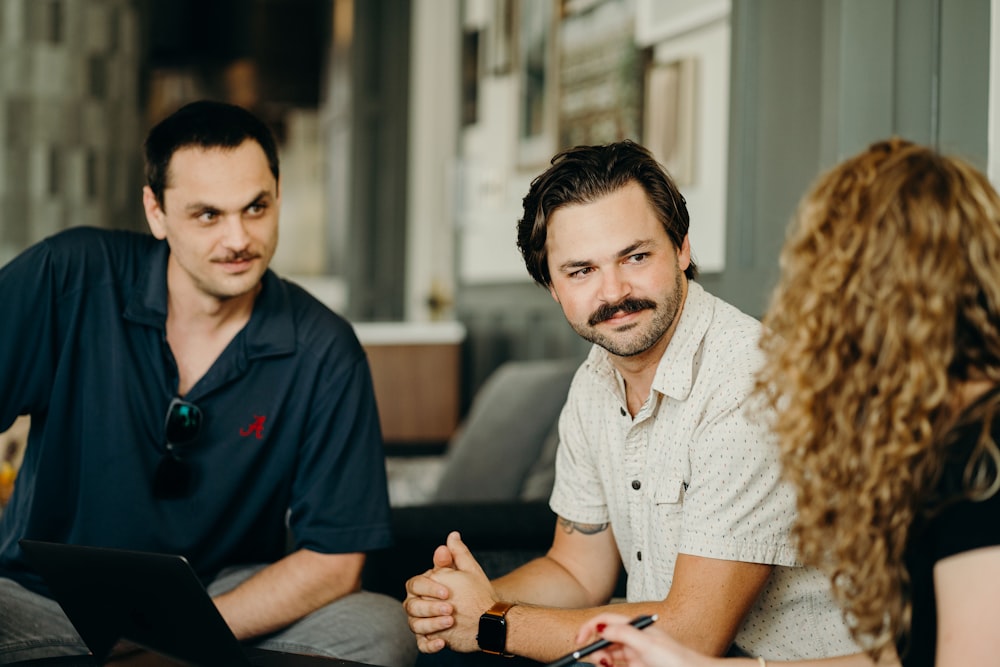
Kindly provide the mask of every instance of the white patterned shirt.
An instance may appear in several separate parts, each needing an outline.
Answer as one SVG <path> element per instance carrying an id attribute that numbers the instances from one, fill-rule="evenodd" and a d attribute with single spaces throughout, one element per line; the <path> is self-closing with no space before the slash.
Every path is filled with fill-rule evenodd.
<path id="1" fill-rule="evenodd" d="M 624 382 L 603 349 L 595 345 L 574 377 L 561 418 L 555 485 L 549 504 L 559 516 L 578 523 L 597 524 L 610 522 L 628 577 L 628 601 L 664 600 L 670 590 L 677 554 L 776 565 L 767 585 L 740 628 L 734 644 L 749 654 L 775 660 L 817 658 L 855 653 L 859 650 L 850 638 L 840 610 L 831 597 L 827 578 L 816 570 L 800 566 L 790 531 L 795 515 L 794 489 L 781 479 L 777 442 L 764 422 L 746 411 L 762 356 L 758 346 L 761 323 L 691 283 L 676 330 L 658 366 L 649 397 L 634 419 L 627 410 Z"/>

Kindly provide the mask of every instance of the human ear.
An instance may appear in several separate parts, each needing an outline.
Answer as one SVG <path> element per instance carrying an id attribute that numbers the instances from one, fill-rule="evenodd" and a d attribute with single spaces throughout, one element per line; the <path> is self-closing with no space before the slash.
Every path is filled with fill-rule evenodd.
<path id="1" fill-rule="evenodd" d="M 161 240 L 165 238 L 166 234 L 166 230 L 163 221 L 165 214 L 163 210 L 150 187 L 148 185 L 143 187 L 143 205 L 147 221 L 154 237 Z"/>

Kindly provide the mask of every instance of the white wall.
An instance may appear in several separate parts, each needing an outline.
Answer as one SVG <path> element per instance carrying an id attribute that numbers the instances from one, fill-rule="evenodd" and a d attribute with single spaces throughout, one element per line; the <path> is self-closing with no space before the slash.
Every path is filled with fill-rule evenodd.
<path id="1" fill-rule="evenodd" d="M 457 153 L 459 44 L 460 0 L 414 0 L 412 7 L 412 24 L 408 185 L 407 260 L 405 319 L 412 321 L 425 321 L 432 317 L 426 301 L 433 292 L 447 300 L 454 296 L 454 223 L 452 181 L 452 167 Z"/>
<path id="2" fill-rule="evenodd" d="M 318 276 L 324 272 L 325 233 L 323 213 L 322 146 L 319 140 L 318 114 L 313 110 L 291 110 L 287 115 L 287 141 L 280 147 L 281 175 L 280 191 L 281 199 L 279 241 L 271 266 L 280 274 L 299 274 Z"/>
<path id="3" fill-rule="evenodd" d="M 654 60 L 661 63 L 693 57 L 695 62 L 693 180 L 680 188 L 687 202 L 691 220 L 690 235 L 693 255 L 702 272 L 722 272 L 725 264 L 725 227 L 727 180 L 730 48 L 730 28 L 728 13 L 690 31 L 659 41 L 654 49 Z"/>

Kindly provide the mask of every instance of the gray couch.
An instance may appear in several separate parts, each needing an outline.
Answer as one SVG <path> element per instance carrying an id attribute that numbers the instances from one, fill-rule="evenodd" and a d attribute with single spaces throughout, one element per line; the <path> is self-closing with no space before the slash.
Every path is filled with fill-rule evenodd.
<path id="1" fill-rule="evenodd" d="M 546 551 L 552 539 L 556 519 L 546 503 L 553 485 L 555 453 L 558 442 L 557 420 L 580 359 L 567 360 L 514 361 L 504 363 L 489 376 L 475 396 L 465 419 L 447 446 L 435 486 L 423 503 L 392 508 L 396 546 L 369 555 L 364 574 L 365 588 L 403 598 L 406 579 L 430 567 L 433 549 L 444 542 L 450 530 L 459 530 L 489 576 L 497 576 Z"/>

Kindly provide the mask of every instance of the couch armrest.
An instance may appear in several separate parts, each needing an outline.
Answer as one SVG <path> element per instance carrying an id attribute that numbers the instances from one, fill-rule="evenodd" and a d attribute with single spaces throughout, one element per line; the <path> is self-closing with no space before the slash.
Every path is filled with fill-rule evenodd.
<path id="1" fill-rule="evenodd" d="M 499 502 L 463 502 L 397 507 L 392 509 L 392 524 L 395 540 L 393 547 L 368 553 L 363 574 L 363 585 L 366 590 L 387 594 L 402 600 L 405 596 L 406 579 L 430 569 L 435 548 L 444 543 L 449 532 L 457 529 L 490 578 L 500 576 L 533 558 L 543 555 L 551 545 L 557 519 L 546 502 L 503 501 Z"/>

